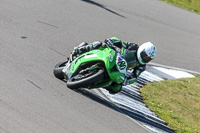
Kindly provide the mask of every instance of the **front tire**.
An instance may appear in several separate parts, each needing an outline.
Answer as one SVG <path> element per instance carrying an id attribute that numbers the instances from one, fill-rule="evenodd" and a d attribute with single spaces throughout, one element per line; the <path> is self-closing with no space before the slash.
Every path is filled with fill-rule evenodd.
<path id="1" fill-rule="evenodd" d="M 56 65 L 53 71 L 55 77 L 61 80 L 65 79 L 64 78 L 64 75 L 62 71 L 65 66 L 65 64 L 69 61 L 64 61 L 66 62 L 61 62 Z"/>
<path id="2" fill-rule="evenodd" d="M 88 77 L 84 78 L 80 80 L 71 81 L 73 80 L 70 79 L 69 81 L 68 79 L 67 86 L 68 87 L 72 89 L 77 89 L 81 87 L 87 87 L 92 84 L 100 80 L 104 77 L 104 71 L 101 69 L 99 70 L 94 74 Z"/>

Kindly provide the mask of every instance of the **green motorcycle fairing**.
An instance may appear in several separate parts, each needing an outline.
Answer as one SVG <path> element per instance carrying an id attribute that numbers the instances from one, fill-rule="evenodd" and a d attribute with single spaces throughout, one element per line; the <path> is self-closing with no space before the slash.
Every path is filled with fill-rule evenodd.
<path id="1" fill-rule="evenodd" d="M 79 56 L 74 60 L 72 62 L 70 66 L 65 66 L 67 67 L 63 69 L 68 69 L 63 71 L 67 75 L 69 79 L 72 78 L 73 74 L 79 72 L 80 72 L 80 67 L 82 64 L 86 64 L 92 62 L 104 62 L 105 67 L 109 78 L 107 78 L 101 79 L 104 81 L 100 81 L 90 86 L 90 88 L 105 87 L 111 85 L 112 82 L 121 83 L 124 81 L 126 72 L 127 72 L 127 62 L 120 56 L 122 55 L 118 53 L 114 50 L 110 48 L 103 48 L 105 49 L 97 50 L 93 50 L 85 53 Z M 87 66 L 90 67 L 92 66 Z"/>

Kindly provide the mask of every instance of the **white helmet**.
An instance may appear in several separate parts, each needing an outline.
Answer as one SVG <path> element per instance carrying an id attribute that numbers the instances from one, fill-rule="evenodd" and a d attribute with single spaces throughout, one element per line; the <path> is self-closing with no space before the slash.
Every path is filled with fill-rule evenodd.
<path id="1" fill-rule="evenodd" d="M 156 46 L 150 42 L 145 42 L 147 43 L 143 43 L 139 48 L 137 52 L 137 57 L 140 64 L 145 64 L 152 60 L 155 56 L 157 51 Z"/>

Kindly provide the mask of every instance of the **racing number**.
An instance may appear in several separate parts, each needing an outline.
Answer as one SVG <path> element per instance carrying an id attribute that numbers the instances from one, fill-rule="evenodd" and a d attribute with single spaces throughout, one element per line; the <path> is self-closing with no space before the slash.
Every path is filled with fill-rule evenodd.
<path id="1" fill-rule="evenodd" d="M 120 70 L 122 70 L 126 68 L 126 64 L 125 61 L 120 61 L 122 62 L 118 62 L 117 65 L 118 65 Z"/>

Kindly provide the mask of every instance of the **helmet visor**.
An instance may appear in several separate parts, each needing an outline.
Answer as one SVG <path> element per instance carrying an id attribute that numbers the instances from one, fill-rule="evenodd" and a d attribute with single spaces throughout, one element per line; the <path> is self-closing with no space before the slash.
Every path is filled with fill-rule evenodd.
<path id="1" fill-rule="evenodd" d="M 141 55 L 142 60 L 146 63 L 147 63 L 153 59 L 151 58 L 147 55 L 145 51 L 142 51 L 140 55 Z"/>

